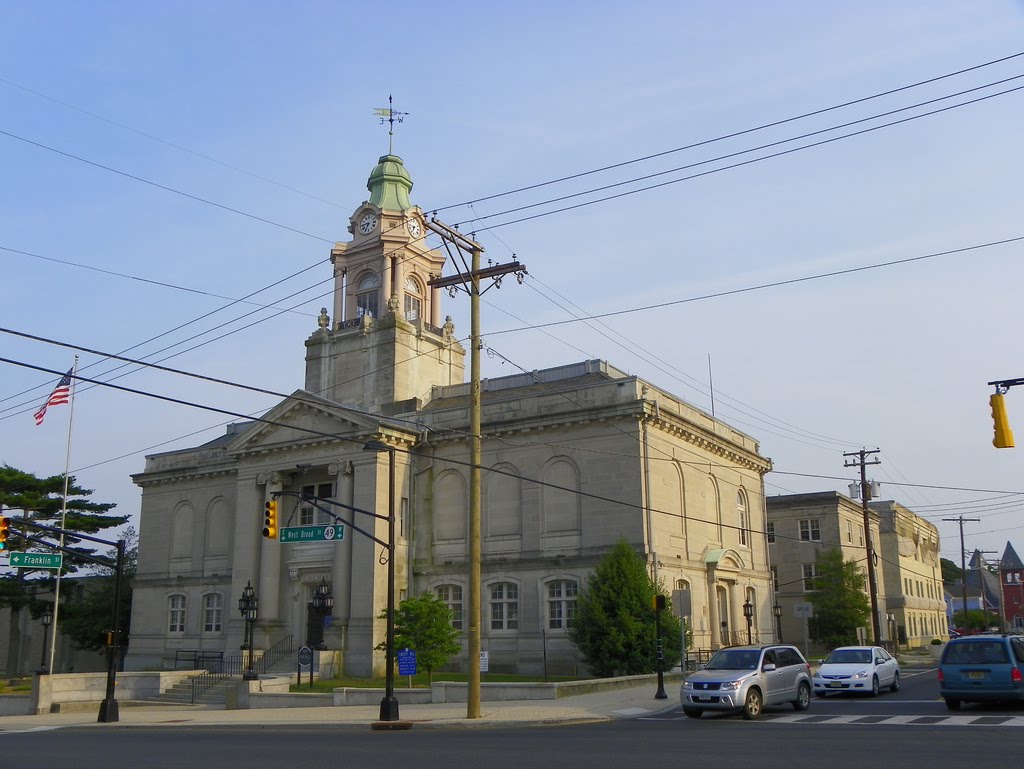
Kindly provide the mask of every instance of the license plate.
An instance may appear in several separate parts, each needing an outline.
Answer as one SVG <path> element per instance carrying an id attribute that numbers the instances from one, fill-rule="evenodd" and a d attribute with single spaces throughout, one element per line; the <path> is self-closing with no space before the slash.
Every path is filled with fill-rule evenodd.
<path id="1" fill-rule="evenodd" d="M 843 685 L 839 682 L 830 682 L 827 686 L 835 688 L 839 688 Z"/>
<path id="2" fill-rule="evenodd" d="M 695 698 L 699 701 L 710 701 L 714 698 L 713 697 L 709 695 L 699 695 Z"/>
<path id="3" fill-rule="evenodd" d="M 968 674 L 968 678 L 972 680 L 984 680 L 984 673 L 980 671 L 969 671 Z"/>

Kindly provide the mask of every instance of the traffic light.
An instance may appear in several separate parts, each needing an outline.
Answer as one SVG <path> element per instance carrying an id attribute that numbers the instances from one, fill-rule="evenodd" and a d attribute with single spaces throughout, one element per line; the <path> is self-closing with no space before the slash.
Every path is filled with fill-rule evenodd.
<path id="1" fill-rule="evenodd" d="M 0 516 L 0 551 L 4 551 L 8 549 L 9 545 L 8 545 L 10 525 L 10 518 L 4 516 Z"/>
<path id="2" fill-rule="evenodd" d="M 262 531 L 264 538 L 275 539 L 278 537 L 278 520 L 277 516 L 278 510 L 278 504 L 277 500 L 270 500 L 265 503 L 265 526 Z"/>
<path id="3" fill-rule="evenodd" d="M 1006 411 L 1003 394 L 997 392 L 990 397 L 990 402 L 994 424 L 994 433 L 993 445 L 998 448 L 1012 448 L 1015 446 L 1012 432 L 1009 423 Z"/>

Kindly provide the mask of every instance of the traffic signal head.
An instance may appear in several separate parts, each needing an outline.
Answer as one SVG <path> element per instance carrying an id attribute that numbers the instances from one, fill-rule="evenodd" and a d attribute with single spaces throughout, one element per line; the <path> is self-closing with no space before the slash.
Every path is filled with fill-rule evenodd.
<path id="1" fill-rule="evenodd" d="M 278 537 L 278 504 L 277 500 L 270 500 L 265 503 L 265 526 L 262 532 L 264 538 L 275 539 Z"/>
<path id="2" fill-rule="evenodd" d="M 993 445 L 998 448 L 1011 448 L 1015 446 L 1012 432 L 1009 424 L 1004 401 L 1004 395 L 1000 393 L 995 393 L 990 398 L 990 402 L 994 424 L 994 434 Z"/>
<path id="3" fill-rule="evenodd" d="M 0 516 L 0 551 L 8 550 L 8 542 L 10 534 L 10 519 L 5 516 Z"/>

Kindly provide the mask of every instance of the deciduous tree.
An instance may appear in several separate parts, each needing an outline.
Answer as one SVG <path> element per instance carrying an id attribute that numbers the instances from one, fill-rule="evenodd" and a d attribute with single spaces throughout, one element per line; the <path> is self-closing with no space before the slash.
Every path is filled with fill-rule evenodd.
<path id="1" fill-rule="evenodd" d="M 864 590 L 864 575 L 859 565 L 853 561 L 844 561 L 842 551 L 835 547 L 819 554 L 816 561 L 818 574 L 812 581 L 812 590 L 808 595 L 808 600 L 813 606 L 813 616 L 807 621 L 810 638 L 829 649 L 839 646 L 855 644 L 857 640 L 856 628 L 869 626 L 870 616 L 870 601 Z"/>

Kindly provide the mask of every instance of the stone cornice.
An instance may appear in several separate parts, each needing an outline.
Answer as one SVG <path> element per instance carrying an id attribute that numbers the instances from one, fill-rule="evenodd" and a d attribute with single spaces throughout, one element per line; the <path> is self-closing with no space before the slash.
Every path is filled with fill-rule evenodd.
<path id="1" fill-rule="evenodd" d="M 650 403 L 645 403 L 645 414 L 642 418 L 651 426 L 683 442 L 720 457 L 730 462 L 763 475 L 771 470 L 772 466 L 771 460 L 744 448 L 723 437 L 699 427 L 663 409 L 652 409 Z"/>
<path id="2" fill-rule="evenodd" d="M 217 467 L 207 467 L 196 465 L 192 465 L 185 467 L 179 467 L 140 473 L 131 476 L 134 483 L 143 488 L 167 484 L 178 483 L 184 481 L 222 476 L 237 476 L 237 468 L 221 466 Z"/>

